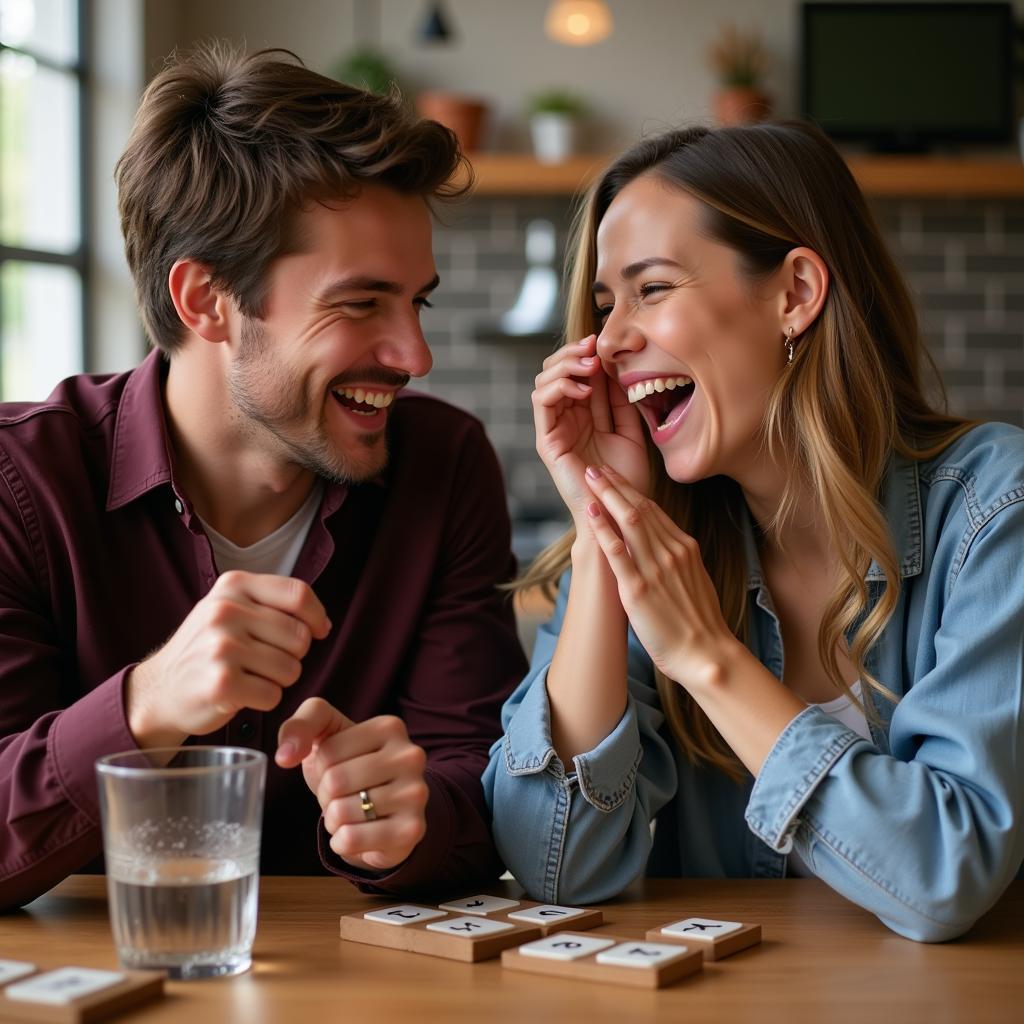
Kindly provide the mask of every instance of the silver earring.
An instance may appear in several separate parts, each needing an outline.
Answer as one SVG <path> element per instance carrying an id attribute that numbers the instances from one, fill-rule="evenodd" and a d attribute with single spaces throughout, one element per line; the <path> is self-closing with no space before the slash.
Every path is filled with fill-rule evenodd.
<path id="1" fill-rule="evenodd" d="M 792 363 L 794 351 L 793 330 L 794 330 L 791 325 L 787 330 L 787 336 L 784 343 L 787 353 L 787 365 Z"/>

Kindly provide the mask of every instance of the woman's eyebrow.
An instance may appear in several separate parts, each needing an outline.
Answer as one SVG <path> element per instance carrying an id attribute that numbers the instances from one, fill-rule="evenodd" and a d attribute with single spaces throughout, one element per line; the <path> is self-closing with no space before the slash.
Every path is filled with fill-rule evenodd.
<path id="1" fill-rule="evenodd" d="M 650 267 L 663 265 L 683 269 L 682 265 L 676 261 L 667 257 L 660 257 L 656 256 L 646 258 L 629 264 L 622 269 L 620 273 L 621 278 L 627 281 L 632 279 Z M 592 287 L 593 292 L 610 290 L 608 286 L 599 281 L 595 281 Z"/>

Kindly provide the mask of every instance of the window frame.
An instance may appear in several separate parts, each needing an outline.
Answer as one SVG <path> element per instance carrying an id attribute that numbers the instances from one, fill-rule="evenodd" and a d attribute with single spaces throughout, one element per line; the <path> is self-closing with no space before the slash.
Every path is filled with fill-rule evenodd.
<path id="1" fill-rule="evenodd" d="M 9 245 L 0 240 L 0 271 L 7 262 L 68 267 L 76 272 L 80 281 L 81 365 L 85 373 L 91 369 L 93 348 L 91 319 L 93 310 L 90 292 L 90 260 L 92 217 L 90 172 L 91 160 L 89 44 L 90 0 L 74 0 L 77 19 L 77 56 L 74 62 L 66 63 L 38 54 L 31 49 L 10 45 L 0 41 L 0 53 L 6 51 L 31 57 L 39 66 L 73 76 L 78 88 L 78 141 L 79 243 L 74 251 L 67 253 Z M 3 345 L 3 296 L 0 290 L 0 350 Z M 0 395 L 3 387 L 2 366 L 0 361 Z"/>

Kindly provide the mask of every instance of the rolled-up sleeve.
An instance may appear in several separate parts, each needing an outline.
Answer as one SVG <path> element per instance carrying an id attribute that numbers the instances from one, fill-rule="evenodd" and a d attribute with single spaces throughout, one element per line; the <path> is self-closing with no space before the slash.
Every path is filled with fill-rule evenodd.
<path id="1" fill-rule="evenodd" d="M 746 815 L 749 827 L 768 844 L 785 853 L 792 841 L 817 874 L 839 892 L 868 909 L 899 934 L 922 941 L 941 941 L 962 934 L 997 900 L 1024 860 L 1024 712 L 1024 561 L 1018 556 L 1024 531 L 1024 495 L 975 527 L 961 543 L 962 565 L 952 580 L 933 579 L 928 600 L 942 602 L 940 625 L 933 637 L 922 638 L 921 673 L 893 712 L 888 754 L 813 708 L 799 714 L 777 740 L 753 788 Z"/>
<path id="2" fill-rule="evenodd" d="M 593 750 L 577 755 L 568 772 L 552 745 L 546 680 L 564 615 L 570 579 L 568 574 L 562 579 L 552 619 L 539 628 L 530 671 L 501 711 L 505 735 L 492 747 L 483 785 L 491 810 L 496 843 L 510 871 L 532 896 L 551 902 L 590 903 L 610 898 L 643 872 L 651 847 L 650 821 L 676 791 L 676 770 L 671 751 L 659 732 L 663 721 L 649 659 L 630 632 L 628 661 L 629 691 L 626 710 L 614 729 Z"/>

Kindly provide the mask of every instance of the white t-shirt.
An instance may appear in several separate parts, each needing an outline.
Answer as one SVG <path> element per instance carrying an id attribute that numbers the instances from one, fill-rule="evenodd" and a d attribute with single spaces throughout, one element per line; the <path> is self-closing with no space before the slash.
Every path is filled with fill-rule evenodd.
<path id="1" fill-rule="evenodd" d="M 290 576 L 293 570 L 319 508 L 324 489 L 322 481 L 318 481 L 303 504 L 289 520 L 272 533 L 248 546 L 240 547 L 218 533 L 202 520 L 213 550 L 215 563 L 219 573 L 234 570 Z"/>
<path id="2" fill-rule="evenodd" d="M 871 740 L 870 730 L 862 707 L 844 694 L 831 701 L 814 705 L 833 717 L 865 739 Z M 799 855 L 794 847 L 788 856 L 787 867 L 787 876 L 816 877 Z M 860 702 L 862 690 L 860 680 L 855 680 L 850 687 L 851 691 L 856 699 Z"/>

